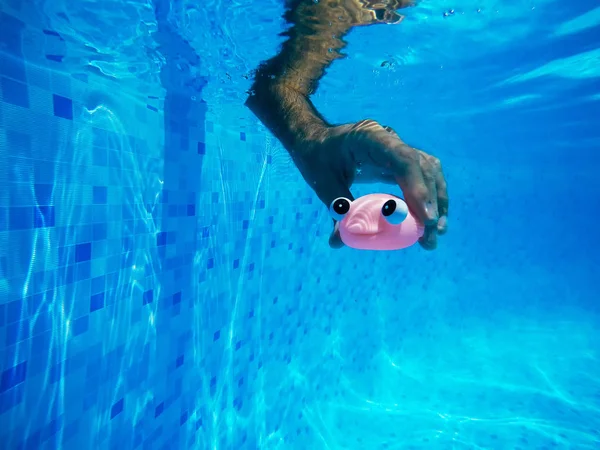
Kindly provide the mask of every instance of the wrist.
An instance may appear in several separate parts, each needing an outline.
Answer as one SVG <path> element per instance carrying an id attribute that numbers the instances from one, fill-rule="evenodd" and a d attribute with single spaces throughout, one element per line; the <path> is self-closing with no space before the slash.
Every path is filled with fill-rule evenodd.
<path id="1" fill-rule="evenodd" d="M 291 152 L 303 152 L 323 142 L 331 132 L 334 127 L 327 123 L 305 95 L 284 83 L 263 78 L 253 86 L 252 94 L 248 99 L 246 104 L 263 124 L 278 138 L 286 149 Z"/>

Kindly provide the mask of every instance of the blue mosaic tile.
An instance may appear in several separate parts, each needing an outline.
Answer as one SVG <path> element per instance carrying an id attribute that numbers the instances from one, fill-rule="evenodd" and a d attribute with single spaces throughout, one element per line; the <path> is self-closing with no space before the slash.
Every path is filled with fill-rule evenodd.
<path id="1" fill-rule="evenodd" d="M 107 200 L 107 187 L 105 186 L 93 186 L 93 200 L 94 204 L 106 204 Z"/>
<path id="2" fill-rule="evenodd" d="M 123 411 L 124 407 L 124 399 L 122 398 L 119 400 L 112 406 L 110 416 L 112 420 L 114 418 L 118 415 Z"/>
<path id="3" fill-rule="evenodd" d="M 0 77 L 0 86 L 2 94 L 2 100 L 8 103 L 25 108 L 29 108 L 29 97 L 27 85 L 23 83 L 4 77 Z"/>
<path id="4" fill-rule="evenodd" d="M 78 262 L 87 261 L 91 259 L 91 252 L 92 248 L 91 243 L 87 243 L 79 244 L 75 246 L 75 261 Z"/>
<path id="5" fill-rule="evenodd" d="M 34 228 L 55 227 L 55 206 L 46 205 L 44 206 L 34 207 Z"/>
<path id="6" fill-rule="evenodd" d="M 73 104 L 71 99 L 55 94 L 53 94 L 53 100 L 54 114 L 55 116 L 71 120 L 73 119 Z"/>
<path id="7" fill-rule="evenodd" d="M 105 295 L 102 291 L 102 293 L 95 294 L 91 296 L 90 301 L 90 307 L 89 311 L 92 312 L 96 311 L 103 308 L 104 306 L 105 299 Z"/>
<path id="8" fill-rule="evenodd" d="M 0 377 L 0 393 L 3 393 L 19 384 L 24 382 L 26 378 L 27 372 L 27 362 L 24 362 L 3 371 Z"/>

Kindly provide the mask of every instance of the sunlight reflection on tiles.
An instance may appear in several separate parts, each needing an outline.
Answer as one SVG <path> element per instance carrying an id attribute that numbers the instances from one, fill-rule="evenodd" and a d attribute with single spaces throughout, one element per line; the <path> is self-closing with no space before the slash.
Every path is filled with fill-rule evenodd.
<path id="1" fill-rule="evenodd" d="M 563 36 L 576 33 L 600 25 L 600 7 L 598 7 L 581 15 L 558 26 L 554 33 L 555 36 Z"/>
<path id="2" fill-rule="evenodd" d="M 500 85 L 526 81 L 545 76 L 550 76 L 574 79 L 586 79 L 600 77 L 600 48 L 586 52 L 582 53 L 565 58 L 554 60 L 538 68 L 522 74 L 514 76 L 500 83 Z"/>

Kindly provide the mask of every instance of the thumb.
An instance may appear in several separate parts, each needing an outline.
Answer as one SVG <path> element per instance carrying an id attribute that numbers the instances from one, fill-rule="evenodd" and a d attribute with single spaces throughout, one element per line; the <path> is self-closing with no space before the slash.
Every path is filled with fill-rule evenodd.
<path id="1" fill-rule="evenodd" d="M 338 249 L 343 247 L 345 245 L 342 240 L 339 231 L 339 222 L 334 221 L 334 228 L 329 238 L 329 246 L 334 249 Z"/>
<path id="2" fill-rule="evenodd" d="M 353 202 L 354 198 L 349 189 L 344 183 L 327 183 L 321 186 L 321 189 L 317 190 L 317 194 L 326 207 L 329 214 L 331 204 L 335 199 L 343 197 Z M 329 238 L 329 244 L 331 248 L 338 249 L 344 246 L 339 233 L 339 221 L 333 219 L 334 226 L 331 234 Z"/>

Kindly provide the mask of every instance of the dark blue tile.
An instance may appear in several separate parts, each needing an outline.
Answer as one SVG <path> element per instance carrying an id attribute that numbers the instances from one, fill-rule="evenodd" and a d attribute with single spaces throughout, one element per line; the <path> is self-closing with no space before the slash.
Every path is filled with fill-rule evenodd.
<path id="1" fill-rule="evenodd" d="M 173 295 L 173 304 L 179 304 L 181 301 L 181 296 L 182 296 L 181 292 L 178 292 Z"/>
<path id="2" fill-rule="evenodd" d="M 89 328 L 89 317 L 90 316 L 86 315 L 74 320 L 73 323 L 72 328 L 73 336 L 77 336 L 82 334 L 86 332 Z"/>
<path id="3" fill-rule="evenodd" d="M 155 409 L 155 418 L 161 415 L 164 410 L 164 402 L 161 402 Z"/>
<path id="4" fill-rule="evenodd" d="M 0 81 L 0 85 L 2 92 L 3 96 L 3 100 L 8 103 L 25 108 L 29 108 L 29 101 L 28 88 L 26 84 L 7 78 L 1 76 Z"/>
<path id="5" fill-rule="evenodd" d="M 181 355 L 177 358 L 176 363 L 176 367 L 181 367 L 179 366 L 183 365 L 184 359 L 184 355 Z"/>
<path id="6" fill-rule="evenodd" d="M 148 290 L 143 293 L 143 305 L 154 302 L 153 301 L 153 290 Z"/>
<path id="7" fill-rule="evenodd" d="M 180 417 L 180 425 L 183 425 L 186 421 L 187 423 L 188 416 L 187 412 L 184 412 Z"/>
<path id="8" fill-rule="evenodd" d="M 191 204 L 188 204 L 187 207 L 187 216 L 194 216 L 195 214 L 195 205 Z"/>
<path id="9" fill-rule="evenodd" d="M 204 227 L 202 230 L 202 237 L 205 238 L 209 237 L 210 233 L 210 231 L 208 227 Z"/>
<path id="10" fill-rule="evenodd" d="M 60 40 L 63 40 L 58 32 L 49 29 L 45 29 L 41 31 L 46 35 L 53 36 L 60 38 Z"/>
<path id="11" fill-rule="evenodd" d="M 73 107 L 72 100 L 68 98 L 55 94 L 53 94 L 53 98 L 54 114 L 55 116 L 64 118 L 69 120 L 73 120 Z"/>
<path id="12" fill-rule="evenodd" d="M 100 294 L 95 294 L 91 296 L 90 301 L 90 312 L 93 312 L 100 309 L 104 307 L 104 293 L 98 293 Z"/>
<path id="13" fill-rule="evenodd" d="M 62 62 L 64 55 L 46 54 L 46 59 L 56 62 Z"/>
<path id="14" fill-rule="evenodd" d="M 112 419 L 116 416 L 123 411 L 124 405 L 124 398 L 122 398 L 119 400 L 112 406 L 111 411 L 111 419 Z"/>
<path id="15" fill-rule="evenodd" d="M 167 233 L 163 231 L 164 232 L 161 232 L 157 233 L 156 238 L 157 242 L 157 246 L 162 246 L 166 245 L 167 237 Z"/>
<path id="16" fill-rule="evenodd" d="M 75 261 L 78 262 L 87 261 L 91 259 L 91 243 L 84 243 L 80 244 L 77 244 L 75 250 Z"/>
<path id="17" fill-rule="evenodd" d="M 218 340 L 219 340 L 220 336 L 220 330 L 217 330 L 213 335 L 213 342 L 214 342 Z"/>
<path id="18" fill-rule="evenodd" d="M 93 203 L 96 204 L 106 204 L 107 202 L 107 187 L 105 186 L 93 186 Z"/>
<path id="19" fill-rule="evenodd" d="M 34 227 L 37 228 L 55 227 L 55 207 L 50 205 L 41 205 L 43 206 L 34 207 L 33 211 L 34 219 Z"/>
<path id="20" fill-rule="evenodd" d="M 27 372 L 27 360 L 2 372 L 0 380 L 0 393 L 4 392 L 13 387 L 25 381 Z"/>
<path id="21" fill-rule="evenodd" d="M 246 136 L 245 132 L 240 132 L 240 140 L 242 141 L 246 141 Z"/>
<path id="22" fill-rule="evenodd" d="M 233 268 L 236 269 L 239 267 L 239 259 L 235 259 L 233 263 Z"/>
<path id="23" fill-rule="evenodd" d="M 197 151 L 197 153 L 201 155 L 205 155 L 206 151 L 206 148 L 205 143 L 201 142 L 198 142 Z"/>
<path id="24" fill-rule="evenodd" d="M 210 258 L 207 263 L 207 268 L 210 269 L 214 267 L 214 259 L 212 258 Z"/>

